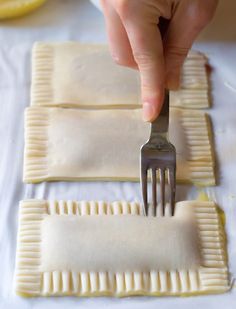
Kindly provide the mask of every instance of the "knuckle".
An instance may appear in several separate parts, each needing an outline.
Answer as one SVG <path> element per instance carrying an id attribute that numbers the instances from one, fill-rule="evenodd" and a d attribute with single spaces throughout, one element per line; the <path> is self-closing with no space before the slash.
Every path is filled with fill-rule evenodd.
<path id="1" fill-rule="evenodd" d="M 209 23 L 213 16 L 213 13 L 211 11 L 205 10 L 201 10 L 201 12 L 199 12 L 199 18 L 198 23 L 200 27 L 203 27 Z"/>
<path id="2" fill-rule="evenodd" d="M 201 28 L 205 26 L 212 18 L 214 14 L 214 10 L 210 9 L 206 4 L 206 2 L 199 0 L 192 2 L 190 6 L 189 7 L 188 14 L 190 18 L 196 26 L 197 27 Z"/>
<path id="3" fill-rule="evenodd" d="M 141 89 L 142 93 L 152 93 L 153 96 L 157 94 L 155 92 L 156 86 L 154 89 L 153 87 L 149 82 L 143 79 L 141 81 Z"/>
<path id="4" fill-rule="evenodd" d="M 184 47 L 174 46 L 169 46 L 167 47 L 166 56 L 169 57 L 179 59 L 179 61 L 180 61 L 186 57 L 188 53 L 189 49 Z"/>
<path id="5" fill-rule="evenodd" d="M 179 70 L 182 66 L 184 61 L 187 56 L 189 49 L 184 47 L 172 46 L 168 46 L 166 51 L 165 54 L 166 63 L 166 67 L 167 71 L 168 69 L 175 70 Z"/>
<path id="6" fill-rule="evenodd" d="M 115 3 L 115 7 L 119 15 L 124 19 L 129 18 L 132 13 L 133 0 L 116 0 Z"/>
<path id="7" fill-rule="evenodd" d="M 139 51 L 134 51 L 133 54 L 135 60 L 140 68 L 147 69 L 151 68 L 155 62 L 155 59 L 153 54 L 149 52 Z"/>
<path id="8" fill-rule="evenodd" d="M 100 0 L 100 5 L 101 5 L 103 9 L 107 7 L 108 7 L 109 4 L 108 4 L 107 0 Z"/>
<path id="9" fill-rule="evenodd" d="M 103 7 L 106 3 L 106 0 L 100 0 L 100 3 Z"/>

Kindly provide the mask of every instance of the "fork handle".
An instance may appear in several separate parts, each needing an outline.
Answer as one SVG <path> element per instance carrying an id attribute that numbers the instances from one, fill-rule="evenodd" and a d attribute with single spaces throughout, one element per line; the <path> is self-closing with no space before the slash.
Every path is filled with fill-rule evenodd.
<path id="1" fill-rule="evenodd" d="M 166 89 L 165 91 L 165 95 L 163 105 L 161 111 L 159 115 L 151 124 L 151 136 L 154 132 L 154 134 L 159 133 L 166 133 L 168 132 L 169 122 L 169 90 Z"/>

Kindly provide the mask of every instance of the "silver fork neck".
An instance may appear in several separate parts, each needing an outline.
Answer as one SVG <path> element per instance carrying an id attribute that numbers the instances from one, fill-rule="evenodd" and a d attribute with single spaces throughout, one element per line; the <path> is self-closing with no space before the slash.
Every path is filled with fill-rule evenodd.
<path id="1" fill-rule="evenodd" d="M 151 124 L 151 137 L 154 133 L 154 135 L 161 133 L 166 133 L 168 132 L 169 124 L 169 92 L 167 89 L 165 92 L 165 96 L 162 108 L 160 113 L 156 120 L 154 120 Z"/>

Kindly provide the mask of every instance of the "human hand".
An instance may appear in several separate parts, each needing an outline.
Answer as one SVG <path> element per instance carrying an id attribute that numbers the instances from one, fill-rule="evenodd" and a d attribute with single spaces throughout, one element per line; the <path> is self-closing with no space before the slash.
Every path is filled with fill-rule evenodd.
<path id="1" fill-rule="evenodd" d="M 147 121 L 153 121 L 158 115 L 161 110 L 165 87 L 173 90 L 177 89 L 179 85 L 181 67 L 194 40 L 198 34 L 208 23 L 212 18 L 218 2 L 217 0 L 100 0 L 104 12 L 109 41 L 110 50 L 113 58 L 118 64 L 138 69 L 140 71 L 143 108 L 143 118 Z"/>

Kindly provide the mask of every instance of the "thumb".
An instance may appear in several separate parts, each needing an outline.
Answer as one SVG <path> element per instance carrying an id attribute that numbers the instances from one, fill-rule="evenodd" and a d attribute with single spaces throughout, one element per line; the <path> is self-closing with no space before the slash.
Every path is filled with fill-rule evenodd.
<path id="1" fill-rule="evenodd" d="M 143 117 L 145 121 L 153 121 L 159 114 L 163 103 L 165 79 L 165 72 L 163 50 L 163 44 L 160 32 L 157 26 L 159 16 L 159 12 L 158 8 L 154 9 L 152 5 L 146 5 L 144 6 L 142 1 L 133 1 L 123 1 L 124 7 L 117 8 L 117 11 L 122 21 L 127 33 L 133 56 L 133 58 L 140 72 L 143 109 Z M 119 1 L 115 1 L 116 5 Z"/>

